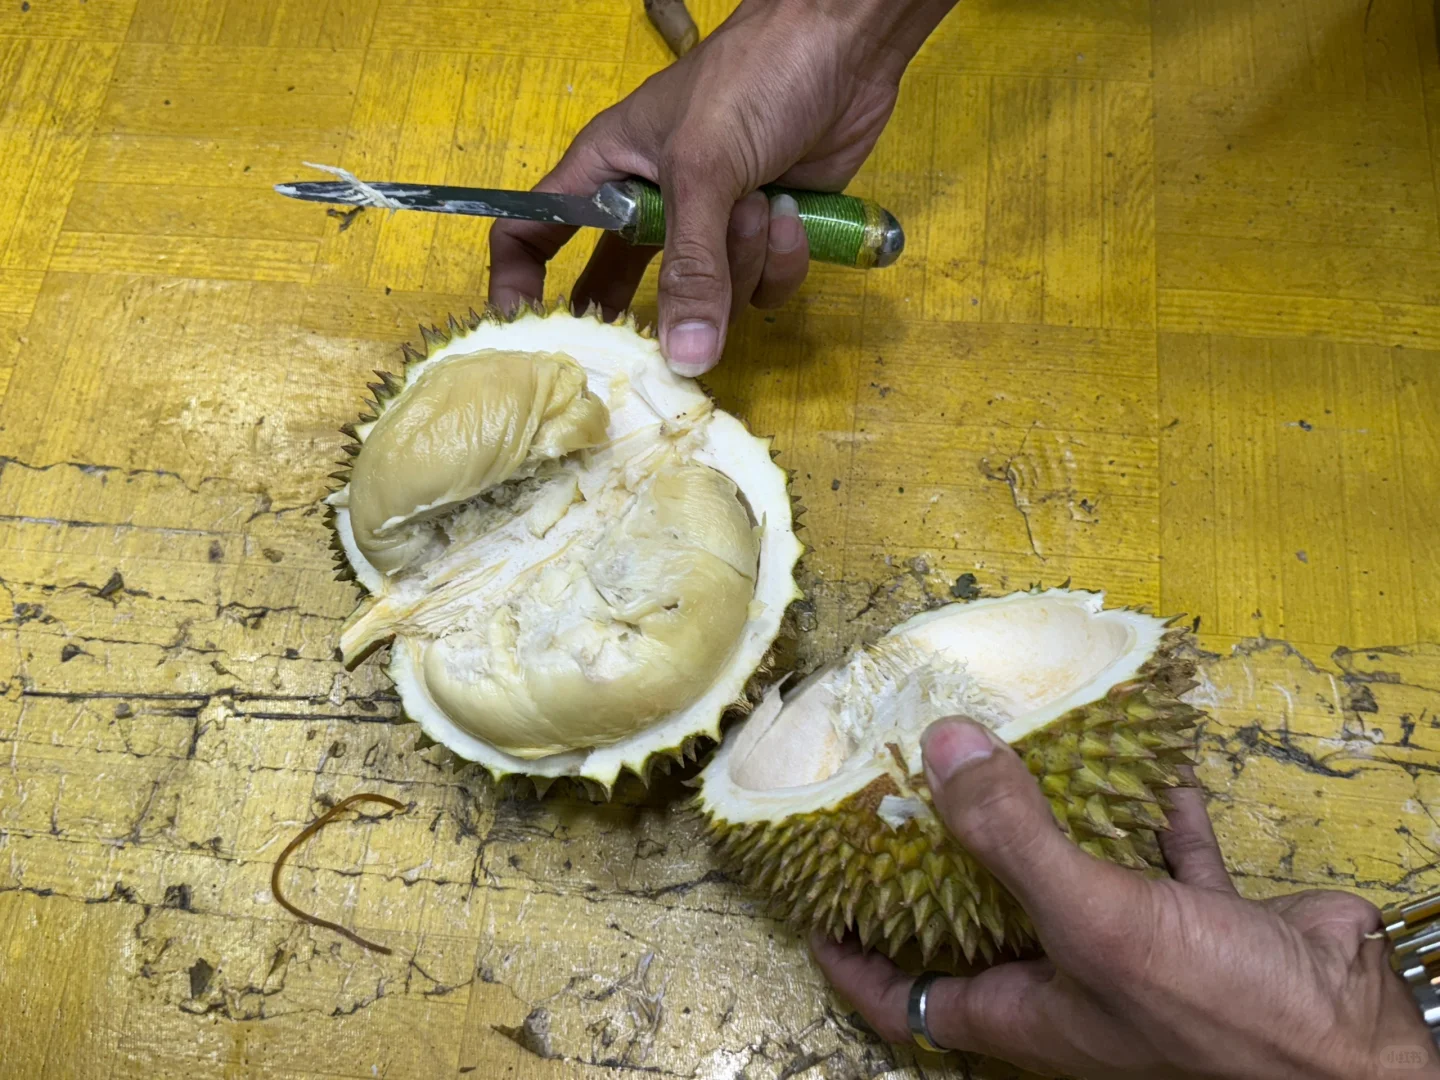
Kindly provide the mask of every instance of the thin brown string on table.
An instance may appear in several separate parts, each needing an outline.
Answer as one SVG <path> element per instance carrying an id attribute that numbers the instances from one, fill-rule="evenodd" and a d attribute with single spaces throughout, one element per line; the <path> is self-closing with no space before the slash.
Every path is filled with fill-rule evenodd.
<path id="1" fill-rule="evenodd" d="M 285 898 L 281 891 L 281 875 L 287 859 L 295 850 L 343 811 L 355 804 L 363 802 L 378 802 L 389 806 L 396 811 L 405 811 L 406 804 L 382 795 L 362 793 L 350 796 L 333 806 L 308 826 L 287 845 L 275 862 L 271 877 L 271 891 L 276 901 L 290 913 L 303 921 L 335 931 L 366 949 L 388 955 L 393 952 L 390 948 L 367 940 L 338 924 L 301 910 Z"/>

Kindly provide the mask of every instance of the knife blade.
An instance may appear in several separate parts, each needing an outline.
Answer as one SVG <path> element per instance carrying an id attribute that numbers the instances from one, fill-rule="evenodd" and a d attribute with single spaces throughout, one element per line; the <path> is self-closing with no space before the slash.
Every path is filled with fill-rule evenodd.
<path id="1" fill-rule="evenodd" d="M 377 182 L 364 185 L 398 206 L 393 208 L 465 215 L 555 222 L 568 225 L 621 231 L 627 222 L 593 198 L 560 194 Z M 369 192 L 344 181 L 324 181 L 275 185 L 279 193 L 301 200 L 356 206 L 388 207 Z"/>
<path id="2" fill-rule="evenodd" d="M 361 181 L 342 173 L 344 180 L 275 184 L 276 192 L 295 199 L 344 205 L 539 221 L 614 231 L 632 245 L 663 246 L 665 231 L 664 203 L 658 186 L 638 178 L 604 184 L 593 197 L 539 192 L 406 183 Z M 893 265 L 904 249 L 904 232 L 895 216 L 874 202 L 849 195 L 766 186 L 766 195 L 789 194 L 795 199 L 809 241 L 811 260 L 863 269 Z"/>

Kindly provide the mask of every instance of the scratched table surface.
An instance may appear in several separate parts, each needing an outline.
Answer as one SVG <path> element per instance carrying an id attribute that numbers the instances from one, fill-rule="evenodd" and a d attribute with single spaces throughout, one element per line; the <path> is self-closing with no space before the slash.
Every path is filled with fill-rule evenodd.
<path id="1" fill-rule="evenodd" d="M 636 0 L 6 0 L 0 15 L 0 395 L 0 1074 L 7 1078 L 859 1077 L 939 1071 L 1011 1077 L 994 1062 L 922 1059 L 878 1043 L 826 989 L 800 945 L 712 862 L 673 782 L 602 805 L 519 797 L 425 759 L 373 662 L 348 674 L 335 659 L 336 634 L 356 595 L 333 578 L 317 502 L 372 368 L 394 365 L 401 341 L 484 298 L 487 222 L 365 212 L 347 220 L 271 193 L 314 160 L 374 178 L 525 187 L 540 177 L 587 119 L 668 61 Z M 738 325 L 713 391 L 776 444 L 809 511 L 801 663 L 821 658 L 970 583 L 986 594 L 1063 581 L 1200 620 L 1203 769 L 1228 866 L 1249 896 L 1320 886 L 1356 890 L 1380 903 L 1440 882 L 1440 265 L 1440 78 L 1430 0 L 968 0 L 945 23 L 908 72 L 893 121 L 853 190 L 879 198 L 908 226 L 902 263 L 871 275 L 817 267 L 795 303 Z M 336 799 L 364 790 L 404 800 L 404 815 L 335 824 L 297 853 L 287 877 L 290 898 L 394 949 L 382 956 L 289 917 L 272 899 L 268 874 L 283 845 Z M 581 238 L 551 275 L 557 294 L 572 282 L 594 237 Z M 691 6 L 707 32 L 728 8 L 709 0 Z M 638 306 L 653 313 L 653 273 Z"/>

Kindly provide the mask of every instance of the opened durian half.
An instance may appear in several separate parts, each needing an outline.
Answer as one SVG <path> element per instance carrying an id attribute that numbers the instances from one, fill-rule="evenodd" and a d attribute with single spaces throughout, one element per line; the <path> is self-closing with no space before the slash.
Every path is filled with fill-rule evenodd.
<path id="1" fill-rule="evenodd" d="M 796 591 L 793 572 L 802 547 L 795 537 L 786 474 L 774 464 L 768 444 L 714 404 L 695 382 L 672 374 L 655 343 L 630 320 L 614 324 L 561 309 L 524 311 L 514 319 L 476 315 L 424 333 L 425 353 L 407 349 L 403 377 L 381 375 L 371 414 L 352 427 L 351 464 L 328 499 L 341 568 L 369 592 L 342 629 L 340 652 L 352 664 L 383 642 L 391 645 L 388 670 L 407 714 L 434 743 L 498 776 L 526 775 L 541 785 L 565 776 L 607 793 L 625 769 L 645 778 L 655 762 L 682 758 L 702 738 L 718 739 L 721 715 L 746 701 L 746 685 L 763 666 Z"/>
<path id="2" fill-rule="evenodd" d="M 724 854 L 743 880 L 799 928 L 817 927 L 838 939 L 848 930 L 892 956 L 916 942 L 926 962 L 939 953 L 955 960 L 1024 949 L 1034 941 L 1030 923 L 1014 898 L 945 831 L 924 780 L 919 738 L 931 721 L 959 714 L 983 722 L 1020 753 L 1042 788 L 1062 829 L 1091 854 L 1142 871 L 1164 867 L 1154 833 L 1165 826 L 1166 791 L 1179 785 L 1199 712 L 1179 699 L 1194 684 L 1183 630 L 1170 621 L 1129 609 L 1104 609 L 1103 594 L 1056 589 L 948 605 L 912 618 L 842 661 L 813 673 L 788 692 L 772 686 L 746 720 L 731 731 L 701 775 L 697 802 Z"/>

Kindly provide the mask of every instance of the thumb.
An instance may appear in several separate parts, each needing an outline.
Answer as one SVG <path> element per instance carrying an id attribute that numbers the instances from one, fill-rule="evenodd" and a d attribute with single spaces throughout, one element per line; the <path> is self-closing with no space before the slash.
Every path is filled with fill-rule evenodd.
<path id="1" fill-rule="evenodd" d="M 660 182 L 666 209 L 666 238 L 659 278 L 658 299 L 661 349 L 675 372 L 687 376 L 699 376 L 715 366 L 722 351 L 731 298 L 731 277 L 728 260 L 727 229 L 738 194 L 728 179 L 729 169 L 705 165 L 702 157 L 673 159 L 661 173 Z"/>
<path id="2" fill-rule="evenodd" d="M 1110 920 L 1114 911 L 1127 911 L 1125 896 L 1136 884 L 1125 871 L 1089 856 L 1062 833 L 1033 775 L 1011 748 L 985 727 L 967 719 L 945 719 L 932 724 L 922 738 L 925 774 L 938 812 L 957 841 L 997 877 L 1027 911 L 1047 951 L 1076 938 L 1092 936 L 1097 923 Z"/>

